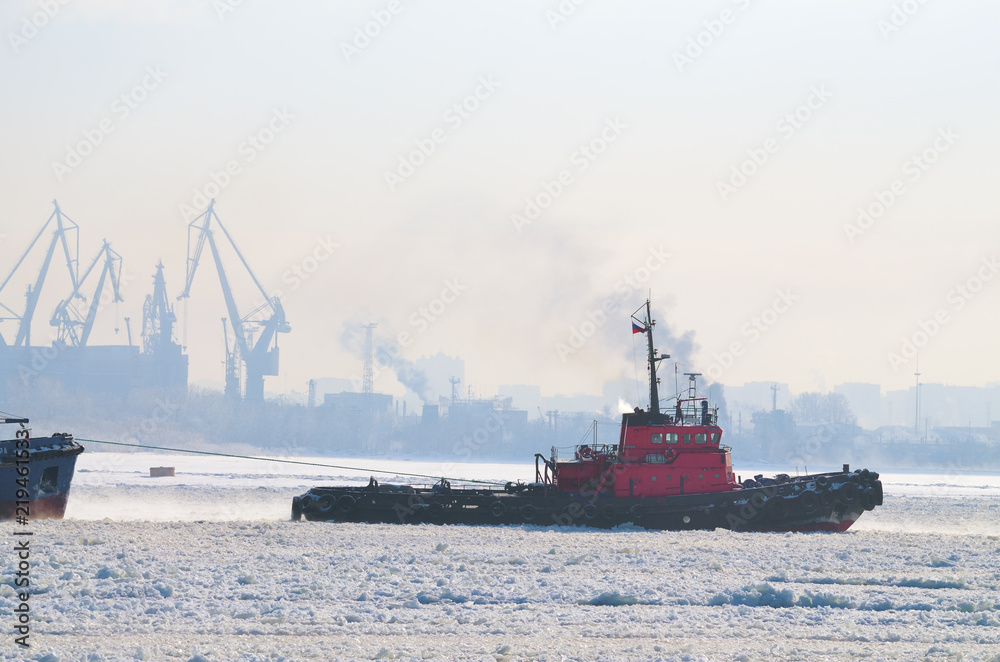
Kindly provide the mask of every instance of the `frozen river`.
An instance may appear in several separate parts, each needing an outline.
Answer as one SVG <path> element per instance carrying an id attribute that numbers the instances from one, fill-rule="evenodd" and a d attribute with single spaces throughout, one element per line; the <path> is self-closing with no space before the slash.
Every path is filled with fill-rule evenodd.
<path id="1" fill-rule="evenodd" d="M 0 644 L 0 659 L 73 660 L 370 660 L 374 659 L 549 660 L 743 660 L 883 659 L 1000 660 L 1000 476 L 985 474 L 884 473 L 886 503 L 844 534 L 736 534 L 729 532 L 649 532 L 637 529 L 610 531 L 532 527 L 465 527 L 346 525 L 287 521 L 291 496 L 316 485 L 368 478 L 342 470 L 184 456 L 88 453 L 81 456 L 66 521 L 34 523 L 31 656 L 14 648 L 10 634 Z M 476 478 L 531 480 L 534 468 L 523 465 L 449 465 L 431 462 L 394 463 L 397 471 Z M 11 621 L 13 552 L 6 539 L 1 545 L 0 620 Z M 326 460 L 316 462 L 386 469 L 378 460 Z M 177 466 L 177 477 L 150 479 L 149 466 Z"/>

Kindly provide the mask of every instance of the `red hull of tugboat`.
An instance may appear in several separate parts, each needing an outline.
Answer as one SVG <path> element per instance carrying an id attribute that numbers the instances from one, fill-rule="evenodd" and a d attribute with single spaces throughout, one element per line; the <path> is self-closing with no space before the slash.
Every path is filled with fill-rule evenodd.
<path id="1" fill-rule="evenodd" d="M 38 498 L 29 500 L 28 507 L 30 515 L 28 519 L 63 519 L 68 501 L 68 493 L 54 496 Z M 16 518 L 16 507 L 14 502 L 6 501 L 0 503 L 0 520 L 12 520 Z"/>
<path id="2" fill-rule="evenodd" d="M 883 505 L 883 491 L 877 473 L 864 470 L 851 472 L 846 464 L 840 472 L 791 477 L 782 473 L 770 479 L 759 475 L 740 484 L 733 470 L 730 447 L 722 445 L 717 410 L 711 408 L 707 399 L 697 396 L 696 373 L 690 373 L 687 395 L 677 393 L 669 413 L 660 413 L 656 371 L 658 362 L 670 357 L 656 352 L 652 337 L 654 323 L 647 300 L 644 319 L 633 318 L 633 333 L 646 333 L 650 386 L 650 409 L 624 414 L 618 444 L 576 446 L 570 459 L 536 455 L 536 479 L 532 484 L 508 484 L 502 488 L 453 488 L 445 478 L 433 487 L 381 485 L 373 478 L 367 487 L 318 487 L 292 500 L 292 519 L 385 523 L 518 524 L 613 527 L 629 523 L 650 529 L 671 530 L 724 528 L 739 531 L 846 531 L 864 511 Z"/>

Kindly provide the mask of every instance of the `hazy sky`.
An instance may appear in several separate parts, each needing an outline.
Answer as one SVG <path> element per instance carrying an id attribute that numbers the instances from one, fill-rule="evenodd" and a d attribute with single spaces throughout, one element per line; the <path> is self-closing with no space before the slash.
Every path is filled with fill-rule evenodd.
<path id="1" fill-rule="evenodd" d="M 651 290 L 663 351 L 669 351 L 663 330 L 693 331 L 697 348 L 689 366 L 727 384 L 779 379 L 801 392 L 859 380 L 897 389 L 913 382 L 914 363 L 904 337 L 919 346 L 923 380 L 976 385 L 1000 379 L 1000 353 L 996 349 L 1000 201 L 995 194 L 1000 148 L 1000 6 L 991 2 L 844 1 L 574 2 L 266 2 L 262 0 L 49 0 L 5 0 L 0 7 L 0 128 L 2 132 L 0 257 L 3 275 L 50 213 L 53 198 L 81 228 L 81 260 L 89 260 L 106 237 L 125 260 L 125 303 L 105 310 L 92 342 L 117 343 L 116 318 L 130 317 L 136 338 L 156 260 L 163 260 L 172 297 L 184 288 L 187 208 L 214 193 L 217 211 L 266 288 L 280 292 L 293 331 L 281 337 L 281 376 L 267 379 L 267 390 L 303 390 L 309 377 L 359 376 L 360 360 L 341 340 L 355 325 L 376 320 L 381 344 L 407 333 L 399 356 L 408 361 L 441 351 L 464 358 L 469 382 L 488 395 L 500 384 L 538 383 L 545 393 L 599 392 L 602 381 L 635 374 L 629 316 Z M 213 264 L 205 255 L 184 320 L 192 378 L 221 380 L 223 302 Z M 36 345 L 47 340 L 51 310 L 68 288 L 56 270 L 32 331 Z M 243 314 L 258 302 L 230 255 L 226 258 Z M 10 307 L 23 308 L 23 283 L 0 296 Z M 376 390 L 402 392 L 389 371 L 376 379 Z"/>

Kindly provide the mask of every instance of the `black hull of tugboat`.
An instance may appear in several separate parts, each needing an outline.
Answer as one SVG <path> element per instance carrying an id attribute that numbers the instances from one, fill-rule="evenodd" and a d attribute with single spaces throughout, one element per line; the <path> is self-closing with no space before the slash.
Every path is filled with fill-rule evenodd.
<path id="1" fill-rule="evenodd" d="M 18 440 L 0 440 L 0 521 L 13 520 L 26 515 L 28 519 L 62 519 L 66 509 L 77 456 L 84 452 L 84 447 L 74 441 L 71 434 L 57 434 L 52 436 L 32 438 L 28 441 L 27 457 L 19 456 Z M 21 489 L 27 492 L 26 500 Z"/>
<path id="2" fill-rule="evenodd" d="M 610 495 L 570 494 L 540 484 L 512 486 L 502 489 L 455 489 L 439 486 L 428 488 L 371 484 L 366 487 L 317 487 L 293 499 L 292 520 L 407 524 L 412 523 L 494 525 L 586 526 L 609 529 L 626 523 L 654 530 L 727 529 L 738 531 L 845 531 L 864 512 L 883 504 L 883 490 L 877 474 L 864 470 L 795 477 L 780 476 L 753 482 L 751 486 L 729 492 L 637 498 L 616 498 Z"/>

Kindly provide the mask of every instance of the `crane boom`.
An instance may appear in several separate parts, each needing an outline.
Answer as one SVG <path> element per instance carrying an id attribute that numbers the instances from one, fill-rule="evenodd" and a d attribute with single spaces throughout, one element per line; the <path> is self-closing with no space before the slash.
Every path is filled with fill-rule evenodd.
<path id="1" fill-rule="evenodd" d="M 207 237 L 212 256 L 217 269 L 229 318 L 233 321 L 235 340 L 238 349 L 244 356 L 250 354 L 243 328 L 239 322 L 241 318 L 219 252 L 212 232 L 207 229 L 204 233 Z"/>
<path id="2" fill-rule="evenodd" d="M 122 260 L 121 256 L 111 248 L 106 240 L 74 288 L 72 293 L 55 308 L 50 324 L 59 328 L 58 333 L 59 340 L 73 346 L 86 346 L 99 310 L 105 284 L 110 278 L 113 296 L 112 302 L 119 302 L 123 301 L 120 291 Z M 96 288 L 86 315 L 82 315 L 72 306 L 75 299 L 87 299 L 81 293 L 81 289 L 103 257 L 104 259 Z M 81 332 L 77 334 L 76 327 L 82 326 Z"/>
<path id="3" fill-rule="evenodd" d="M 81 338 L 81 347 L 86 345 L 92 330 L 96 316 L 100 306 L 105 281 L 110 279 L 112 288 L 113 297 L 112 302 L 123 302 L 120 292 L 120 279 L 122 263 L 121 257 L 105 242 L 104 249 L 106 258 L 93 299 L 85 321 Z"/>
<path id="4" fill-rule="evenodd" d="M 205 212 L 188 225 L 188 249 L 186 285 L 179 299 L 188 297 L 204 248 L 207 243 L 217 270 L 225 304 L 234 333 L 235 339 L 232 353 L 227 349 L 227 363 L 234 362 L 232 357 L 238 355 L 246 367 L 246 399 L 254 401 L 263 401 L 263 376 L 277 374 L 278 354 L 276 334 L 290 331 L 283 308 L 278 298 L 269 296 L 253 272 L 244 256 L 214 210 L 213 198 Z M 248 315 L 241 316 L 223 263 L 215 233 L 212 227 L 213 220 L 239 259 L 245 270 L 265 301 Z M 261 319 L 256 316 L 261 312 L 270 313 L 266 319 Z M 257 328 L 261 331 L 254 340 L 252 332 Z M 227 367 L 227 384 L 230 371 Z"/>
<path id="5" fill-rule="evenodd" d="M 53 256 L 57 240 L 57 236 L 54 236 L 34 285 L 28 287 L 26 306 L 15 339 L 15 346 L 29 346 L 31 323 L 39 298 L 40 292 Z"/>
<path id="6" fill-rule="evenodd" d="M 79 226 L 62 213 L 57 201 L 53 200 L 54 210 L 24 251 L 0 286 L 1 294 L 47 229 L 55 221 L 55 230 L 44 257 L 42 265 L 33 285 L 29 286 L 24 313 L 19 315 L 6 305 L 0 305 L 11 317 L 0 316 L 0 321 L 10 319 L 19 321 L 18 331 L 13 346 L 30 346 L 30 328 L 34 313 L 37 307 L 41 291 L 57 247 L 61 244 L 74 290 L 79 287 Z M 76 231 L 75 244 L 71 249 L 68 233 Z"/>
<path id="7" fill-rule="evenodd" d="M 57 232 L 67 233 L 74 230 L 78 230 L 78 226 L 70 219 L 62 213 L 56 200 L 52 200 L 55 207 L 53 212 L 22 254 L 20 258 L 15 264 L 8 275 L 0 286 L 0 293 L 4 289 L 30 252 L 51 222 L 54 216 L 57 218 Z M 69 255 L 69 246 L 65 238 L 63 242 L 68 262 L 72 265 L 77 260 Z M 74 285 L 77 285 L 76 273 L 71 266 L 70 270 Z M 62 222 L 62 218 L 69 222 L 69 227 L 63 227 Z M 78 234 L 76 247 L 78 255 Z"/>

